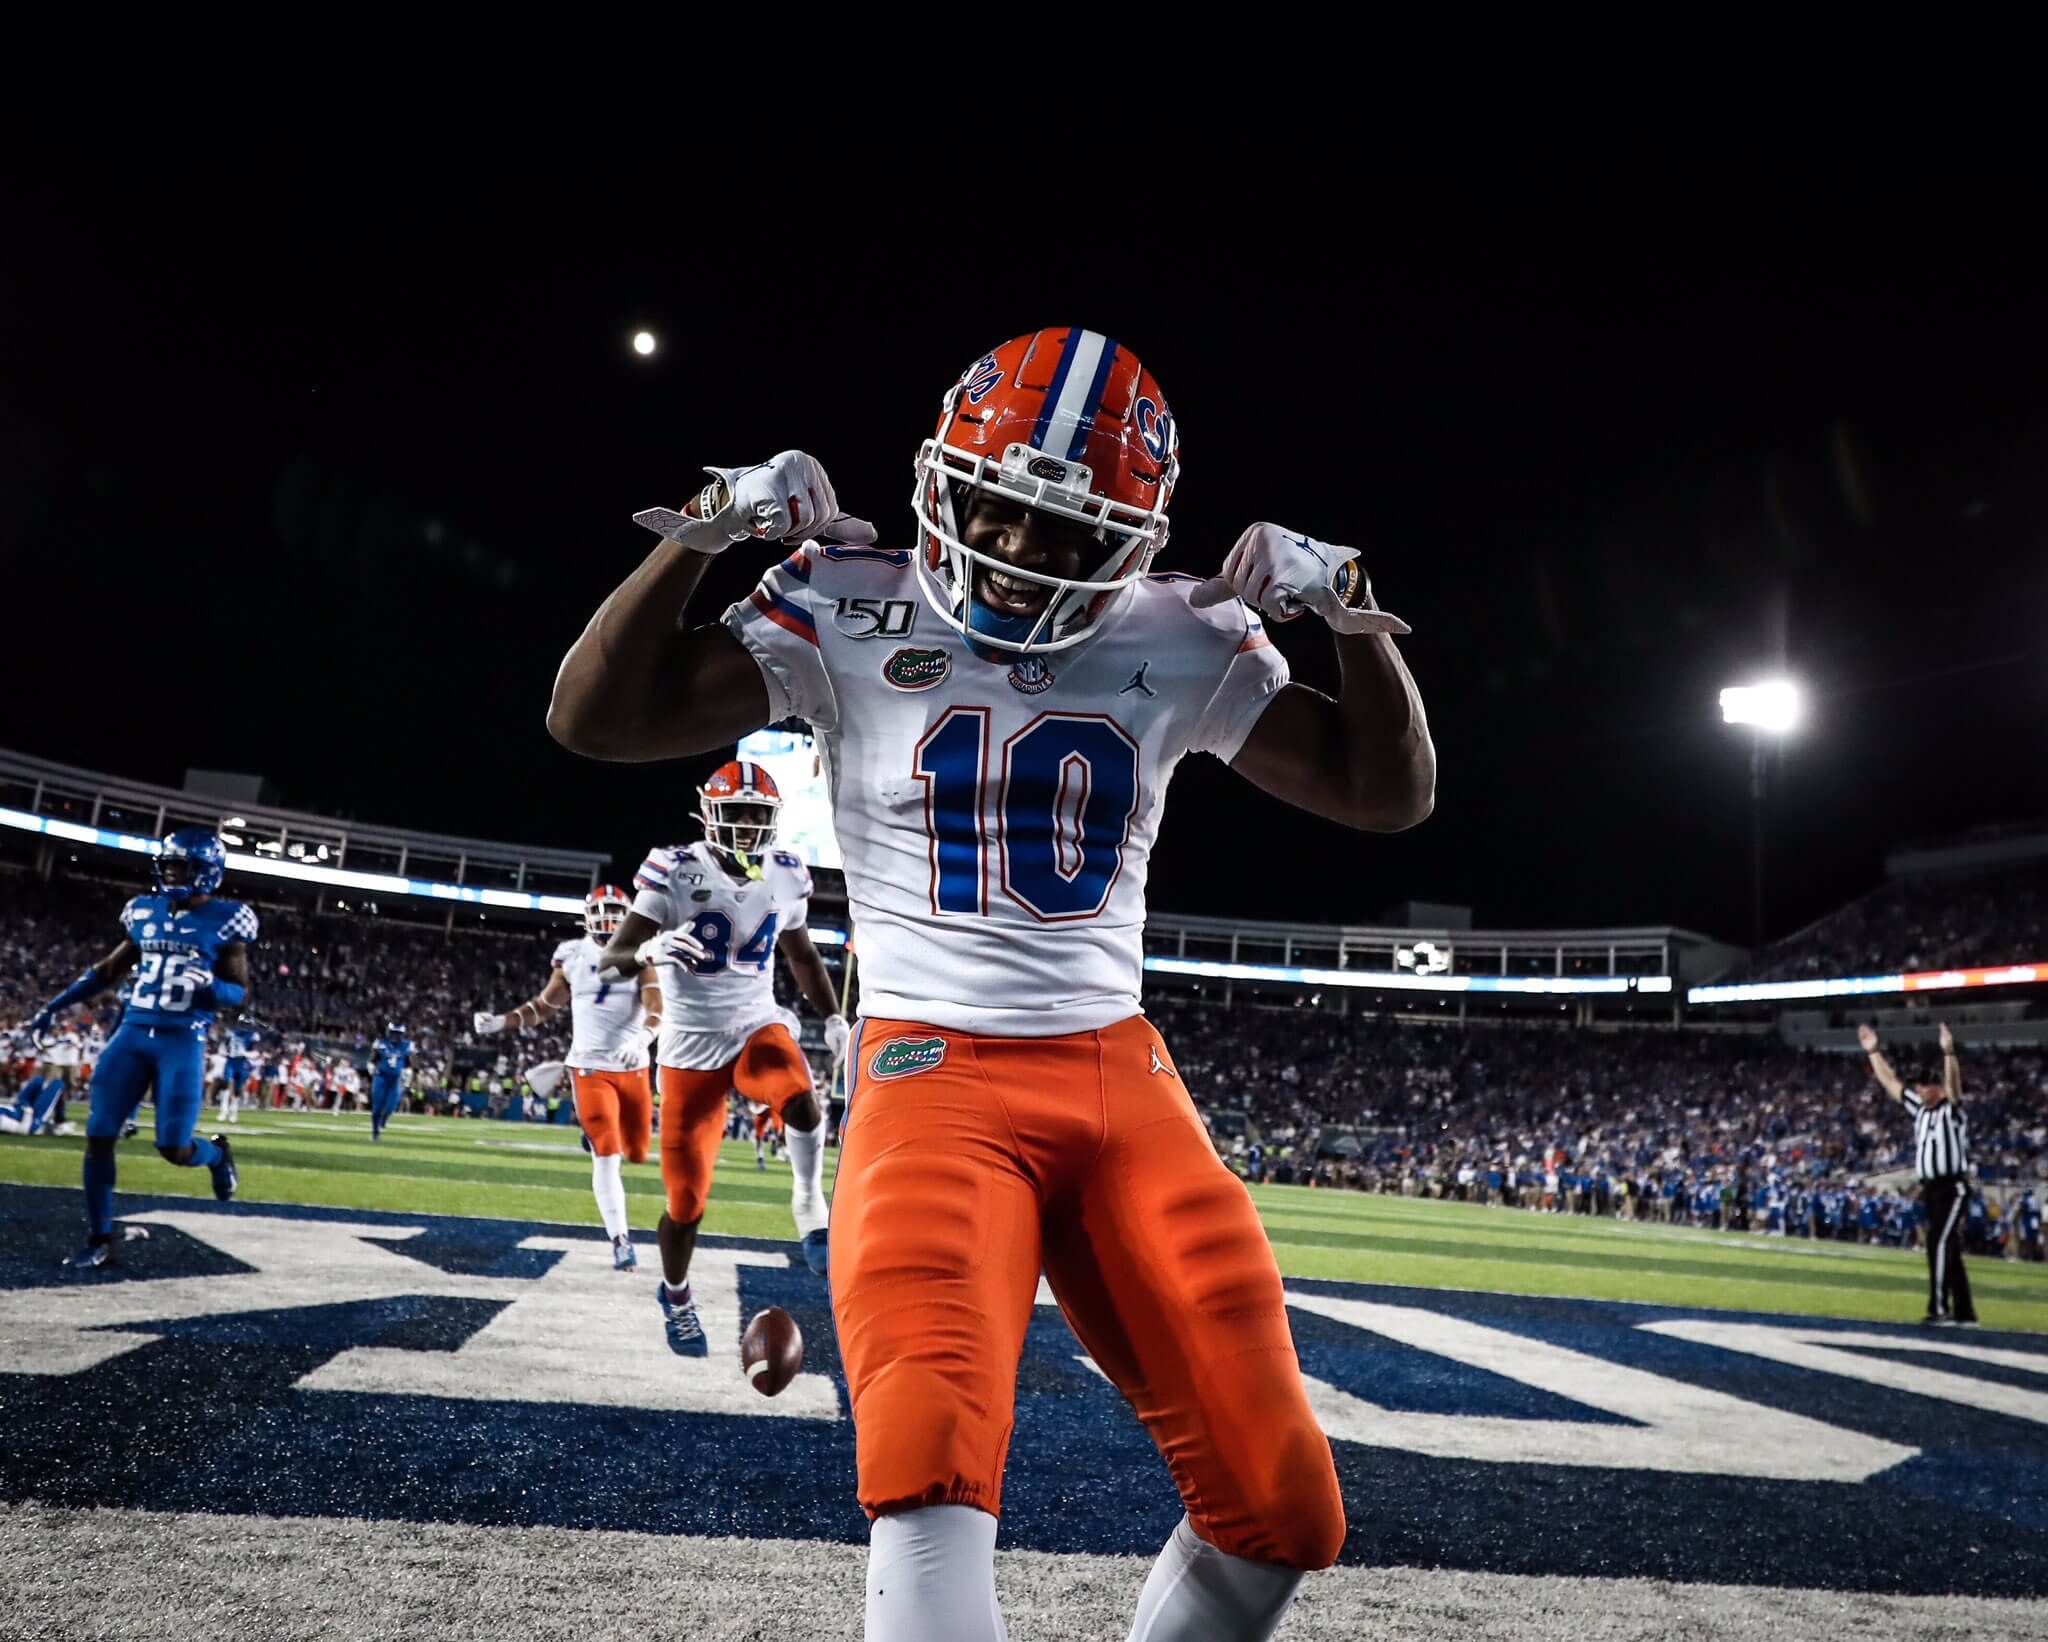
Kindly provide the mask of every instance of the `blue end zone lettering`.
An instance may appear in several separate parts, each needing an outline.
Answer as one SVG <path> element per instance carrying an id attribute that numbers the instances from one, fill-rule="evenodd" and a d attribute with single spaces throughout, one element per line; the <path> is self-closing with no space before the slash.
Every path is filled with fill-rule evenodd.
<path id="1" fill-rule="evenodd" d="M 76 1239 L 75 1191 L 0 1186 L 0 1499 L 50 1504 L 865 1541 L 867 1523 L 854 1502 L 853 1436 L 826 1292 L 787 1242 L 705 1238 L 694 1274 L 714 1349 L 702 1364 L 666 1352 L 650 1282 L 616 1279 L 594 1228 L 123 1196 L 123 1221 L 149 1229 L 115 1272 L 70 1280 L 55 1265 Z M 1313 1404 L 1331 1438 L 1351 1526 L 1344 1563 L 2040 1599 L 2048 1594 L 2048 1339 L 2019 1333 L 1944 1333 L 1782 1316 L 1294 1280 L 1289 1312 Z M 1149 1440 L 1042 1294 L 1025 1342 L 1005 1498 L 1003 1543 L 1033 1550 L 1152 1555 L 1181 1507 Z M 788 1308 L 807 1337 L 805 1373 L 778 1399 L 757 1397 L 738 1371 L 742 1320 L 767 1304 Z"/>

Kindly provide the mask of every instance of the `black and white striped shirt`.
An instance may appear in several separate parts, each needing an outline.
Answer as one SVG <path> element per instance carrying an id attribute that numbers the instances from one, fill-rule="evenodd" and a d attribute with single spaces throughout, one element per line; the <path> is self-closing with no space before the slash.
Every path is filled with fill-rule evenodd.
<path id="1" fill-rule="evenodd" d="M 1902 1093 L 1902 1103 L 1914 1119 L 1916 1170 L 1919 1181 L 1964 1177 L 1967 1172 L 1967 1120 L 1958 1103 L 1952 1098 L 1929 1106 L 1914 1088 L 1907 1086 Z"/>

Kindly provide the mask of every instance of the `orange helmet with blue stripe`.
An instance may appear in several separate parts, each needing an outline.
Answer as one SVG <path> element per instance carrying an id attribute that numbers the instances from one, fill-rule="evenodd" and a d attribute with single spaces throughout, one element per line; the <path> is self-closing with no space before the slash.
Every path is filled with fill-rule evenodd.
<path id="1" fill-rule="evenodd" d="M 913 504 L 922 532 L 915 563 L 921 588 L 941 619 L 979 645 L 1007 652 L 1051 652 L 1082 643 L 1128 588 L 1140 579 L 1167 537 L 1167 506 L 1179 474 L 1177 429 L 1158 384 L 1132 351 L 1098 332 L 1063 326 L 1015 338 L 975 362 L 945 396 L 936 430 L 920 449 Z M 1028 570 L 977 552 L 960 539 L 968 491 L 975 488 L 1090 528 L 1102 551 L 1072 579 Z M 983 567 L 1052 587 L 1043 611 L 1022 617 L 990 610 L 974 596 L 975 573 Z"/>
<path id="2" fill-rule="evenodd" d="M 591 889 L 584 902 L 583 917 L 587 934 L 593 937 L 607 937 L 617 932 L 631 908 L 631 897 L 625 889 L 617 885 L 601 884 Z"/>
<path id="3" fill-rule="evenodd" d="M 738 856 L 759 855 L 771 844 L 782 799 L 774 779 L 762 765 L 749 760 L 735 760 L 718 767 L 699 790 L 699 816 L 704 825 L 706 837 L 713 847 Z"/>

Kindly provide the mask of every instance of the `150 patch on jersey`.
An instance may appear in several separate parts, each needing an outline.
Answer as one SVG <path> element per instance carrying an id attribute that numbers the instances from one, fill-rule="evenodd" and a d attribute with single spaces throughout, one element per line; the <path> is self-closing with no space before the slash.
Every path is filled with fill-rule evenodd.
<path id="1" fill-rule="evenodd" d="M 886 682 L 901 690 L 918 691 L 932 688 L 943 682 L 950 670 L 950 658 L 942 649 L 897 648 L 883 663 L 882 674 Z"/>
<path id="2" fill-rule="evenodd" d="M 870 1059 L 868 1073 L 872 1080 L 887 1080 L 905 1077 L 936 1068 L 944 1060 L 946 1045 L 943 1037 L 934 1036 L 923 1038 L 894 1038 L 882 1044 Z"/>
<path id="3" fill-rule="evenodd" d="M 842 598 L 835 600 L 834 624 L 838 631 L 852 639 L 883 637 L 901 638 L 909 635 L 914 625 L 915 605 L 910 599 Z"/>

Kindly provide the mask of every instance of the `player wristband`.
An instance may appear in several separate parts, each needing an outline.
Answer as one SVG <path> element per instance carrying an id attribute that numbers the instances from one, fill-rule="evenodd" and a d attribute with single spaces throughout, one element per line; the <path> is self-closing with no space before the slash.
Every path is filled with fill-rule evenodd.
<path id="1" fill-rule="evenodd" d="M 202 990 L 202 1007 L 233 1008 L 242 1004 L 247 996 L 247 989 L 245 985 L 228 980 L 217 979 L 210 985 Z"/>

